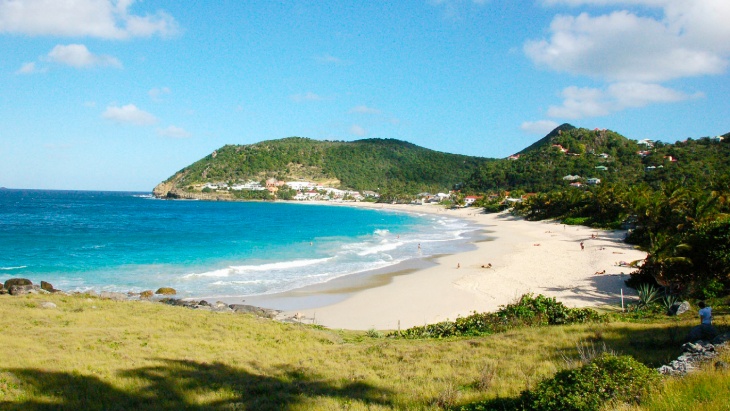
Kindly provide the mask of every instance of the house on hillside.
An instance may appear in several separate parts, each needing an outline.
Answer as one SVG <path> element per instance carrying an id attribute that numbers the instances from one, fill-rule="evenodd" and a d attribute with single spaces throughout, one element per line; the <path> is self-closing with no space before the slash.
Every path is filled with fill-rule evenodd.
<path id="1" fill-rule="evenodd" d="M 596 166 L 595 169 L 602 171 L 608 171 L 608 167 L 604 166 Z"/>
<path id="2" fill-rule="evenodd" d="M 654 147 L 654 143 L 652 140 L 646 139 L 642 139 L 644 140 L 640 140 L 636 143 L 639 145 L 645 146 L 647 148 L 652 148 Z"/>
<path id="3" fill-rule="evenodd" d="M 520 158 L 520 154 L 515 154 L 510 156 L 509 155 L 508 160 L 518 160 Z"/>
<path id="4" fill-rule="evenodd" d="M 584 185 L 580 182 L 576 182 L 578 181 L 574 182 L 573 182 L 569 184 L 570 186 L 578 188 L 582 187 Z"/>
<path id="5" fill-rule="evenodd" d="M 567 175 L 563 177 L 563 180 L 569 181 L 573 181 L 581 179 L 582 178 L 578 175 Z"/>
<path id="6" fill-rule="evenodd" d="M 379 198 L 380 196 L 377 192 L 364 190 L 366 191 L 363 191 L 363 195 L 367 198 Z"/>
<path id="7" fill-rule="evenodd" d="M 597 178 L 588 178 L 586 181 L 587 184 L 592 185 L 597 185 L 601 183 L 601 180 Z"/>
<path id="8" fill-rule="evenodd" d="M 561 145 L 559 144 L 554 144 L 550 147 L 553 147 L 557 148 L 563 153 L 567 153 L 568 150 Z"/>
<path id="9" fill-rule="evenodd" d="M 664 156 L 664 159 L 666 159 L 671 162 L 677 162 L 677 159 L 670 155 L 666 156 Z"/>
<path id="10" fill-rule="evenodd" d="M 725 139 L 724 138 L 723 136 L 714 136 L 716 137 L 711 137 L 710 140 L 714 142 L 721 142 Z"/>

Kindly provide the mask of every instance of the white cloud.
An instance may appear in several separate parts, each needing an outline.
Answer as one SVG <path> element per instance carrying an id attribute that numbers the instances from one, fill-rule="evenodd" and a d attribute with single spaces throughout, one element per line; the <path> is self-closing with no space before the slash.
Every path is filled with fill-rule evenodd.
<path id="1" fill-rule="evenodd" d="M 78 68 L 97 66 L 107 66 L 121 68 L 121 63 L 115 57 L 104 55 L 96 55 L 90 52 L 85 45 L 79 44 L 71 44 L 67 45 L 57 45 L 47 54 L 46 60 Z"/>
<path id="2" fill-rule="evenodd" d="M 147 37 L 157 34 L 164 36 L 175 35 L 178 31 L 178 25 L 174 18 L 162 11 L 142 16 L 133 14 L 128 10 L 136 0 L 0 0 L 0 32 L 34 35 L 68 36 L 75 37 L 84 36 L 113 39 L 123 39 L 133 37 Z"/>
<path id="3" fill-rule="evenodd" d="M 551 37 L 547 39 L 527 41 L 524 46 L 525 53 L 536 63 L 557 71 L 614 81 L 657 82 L 686 77 L 723 73 L 727 68 L 730 55 L 730 28 L 730 1 L 720 0 L 544 0 L 546 4 L 561 4 L 573 6 L 642 6 L 662 10 L 663 18 L 643 17 L 627 10 L 619 10 L 595 17 L 583 12 L 577 16 L 557 15 L 550 25 Z"/>
<path id="4" fill-rule="evenodd" d="M 174 126 L 175 125 L 171 125 L 166 128 L 157 130 L 158 135 L 165 137 L 174 138 L 187 138 L 191 136 L 191 134 L 182 128 Z"/>
<path id="5" fill-rule="evenodd" d="M 129 104 L 121 107 L 117 106 L 109 106 L 102 115 L 104 118 L 112 120 L 119 123 L 137 125 L 151 125 L 157 123 L 157 118 L 149 113 L 139 109 L 133 104 Z"/>
<path id="6" fill-rule="evenodd" d="M 14 73 L 19 74 L 30 74 L 46 72 L 48 70 L 45 68 L 39 68 L 37 67 L 35 62 L 29 62 L 23 64 L 20 69 L 19 69 Z"/>
<path id="7" fill-rule="evenodd" d="M 306 92 L 308 93 L 291 95 L 290 99 L 296 102 L 315 101 L 319 101 L 324 100 L 324 97 L 323 97 L 312 92 Z"/>
<path id="8" fill-rule="evenodd" d="M 520 129 L 530 134 L 546 135 L 547 134 L 559 126 L 559 124 L 553 121 L 549 120 L 541 120 L 537 121 L 530 121 L 524 122 L 520 125 Z"/>
<path id="9" fill-rule="evenodd" d="M 153 101 L 159 101 L 161 100 L 163 95 L 171 94 L 171 90 L 167 87 L 162 87 L 160 88 L 154 88 L 148 91 L 148 94 Z"/>
<path id="10" fill-rule="evenodd" d="M 620 83 L 612 84 L 605 89 L 591 88 L 581 88 L 573 86 L 565 88 L 562 93 L 563 101 L 562 106 L 551 106 L 547 113 L 549 117 L 557 118 L 580 119 L 578 118 L 603 116 L 629 108 L 636 108 L 658 103 L 671 103 L 689 99 L 702 97 L 701 94 L 690 95 L 655 84 L 635 83 Z"/>
<path id="11" fill-rule="evenodd" d="M 350 133 L 357 136 L 364 136 L 367 134 L 367 130 L 362 127 L 359 125 L 355 124 L 350 127 Z"/>
<path id="12" fill-rule="evenodd" d="M 382 111 L 378 109 L 369 107 L 364 105 L 360 105 L 360 106 L 353 107 L 349 112 L 350 113 L 363 114 L 382 114 Z"/>

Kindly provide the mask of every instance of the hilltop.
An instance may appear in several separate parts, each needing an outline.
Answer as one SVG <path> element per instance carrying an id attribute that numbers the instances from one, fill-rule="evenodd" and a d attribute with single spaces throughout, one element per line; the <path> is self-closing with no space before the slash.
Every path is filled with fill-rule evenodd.
<path id="1" fill-rule="evenodd" d="M 205 183 L 231 183 L 251 181 L 259 182 L 271 178 L 286 181 L 311 181 L 337 188 L 357 190 L 373 190 L 381 192 L 409 192 L 449 190 L 456 184 L 464 181 L 479 165 L 489 160 L 479 157 L 451 154 L 431 150 L 403 141 L 392 139 L 365 139 L 352 142 L 332 141 L 318 141 L 298 136 L 246 145 L 227 145 L 178 172 L 155 188 L 154 193 L 159 196 L 174 196 L 186 193 L 200 192 Z"/>

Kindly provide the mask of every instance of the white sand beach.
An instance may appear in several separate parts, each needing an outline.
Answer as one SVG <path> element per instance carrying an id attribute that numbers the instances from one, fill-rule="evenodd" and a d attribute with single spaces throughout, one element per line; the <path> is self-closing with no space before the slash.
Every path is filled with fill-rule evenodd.
<path id="1" fill-rule="evenodd" d="M 248 302 L 272 308 L 285 308 L 282 317 L 297 317 L 301 322 L 318 324 L 333 328 L 368 330 L 372 328 L 382 330 L 412 327 L 467 315 L 473 312 L 493 311 L 528 292 L 554 297 L 570 307 L 596 307 L 621 304 L 621 289 L 628 297 L 635 294 L 623 283 L 633 269 L 616 265 L 621 261 L 629 262 L 645 258 L 645 253 L 622 242 L 625 231 L 610 231 L 578 226 L 567 226 L 554 222 L 529 222 L 506 213 L 486 214 L 475 208 L 448 210 L 438 206 L 386 205 L 354 202 L 351 206 L 395 209 L 412 212 L 448 213 L 484 227 L 495 240 L 475 242 L 475 250 L 435 258 L 430 266 L 381 275 L 366 286 L 347 283 L 356 279 L 341 279 L 338 286 L 314 288 L 304 293 L 308 295 L 306 307 L 291 302 L 298 297 L 302 302 L 302 292 Z"/>

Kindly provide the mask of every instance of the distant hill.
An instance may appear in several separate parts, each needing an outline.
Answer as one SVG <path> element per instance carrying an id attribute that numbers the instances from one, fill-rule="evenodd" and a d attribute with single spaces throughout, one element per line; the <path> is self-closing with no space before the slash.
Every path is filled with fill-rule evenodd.
<path id="1" fill-rule="evenodd" d="M 403 192 L 436 191 L 450 190 L 455 184 L 462 182 L 481 164 L 489 160 L 484 158 L 438 152 L 396 139 L 365 139 L 352 142 L 332 141 L 320 141 L 299 137 L 292 137 L 247 145 L 227 145 L 178 172 L 155 188 L 155 195 L 162 196 L 199 191 L 204 183 L 260 181 L 273 177 L 285 181 L 307 180 L 345 189 Z"/>
<path id="2" fill-rule="evenodd" d="M 644 172 L 641 157 L 637 154 L 639 147 L 636 142 L 609 130 L 591 130 L 576 128 L 569 124 L 563 124 L 535 143 L 508 159 L 482 164 L 466 182 L 465 187 L 468 191 L 481 192 L 488 191 L 521 189 L 529 192 L 548 191 L 555 188 L 567 186 L 571 181 L 563 179 L 568 175 L 579 176 L 581 181 L 591 178 L 597 178 L 603 181 L 629 180 L 638 178 Z"/>
<path id="3" fill-rule="evenodd" d="M 589 178 L 598 178 L 603 183 L 635 184 L 645 182 L 655 187 L 664 182 L 676 181 L 688 184 L 713 185 L 730 184 L 730 133 L 724 134 L 725 140 L 706 137 L 671 144 L 658 142 L 646 147 L 611 130 L 578 128 L 564 123 L 539 140 L 508 159 L 493 159 L 437 152 L 403 141 L 392 139 L 367 139 L 351 142 L 314 140 L 300 137 L 293 137 L 247 145 L 227 145 L 178 172 L 153 190 L 157 196 L 196 196 L 205 183 L 233 183 L 264 180 L 272 177 L 286 181 L 307 180 L 338 188 L 412 194 L 424 191 L 446 191 L 458 184 L 466 193 L 480 193 L 503 190 L 523 190 L 529 192 L 544 192 L 567 187 L 573 181 L 585 183 Z M 569 176 L 578 176 L 578 180 L 565 180 Z"/>
<path id="4" fill-rule="evenodd" d="M 464 188 L 470 192 L 481 192 L 518 189 L 530 192 L 545 192 L 566 187 L 573 181 L 585 183 L 588 178 L 598 178 L 603 183 L 635 184 L 645 182 L 655 187 L 664 182 L 676 181 L 687 184 L 718 185 L 730 179 L 730 138 L 726 138 L 721 142 L 711 138 L 690 139 L 672 144 L 656 142 L 648 146 L 642 145 L 615 132 L 603 129 L 590 130 L 563 124 L 535 143 L 508 159 L 483 163 L 466 181 Z M 580 176 L 578 180 L 565 180 L 566 176 Z"/>

